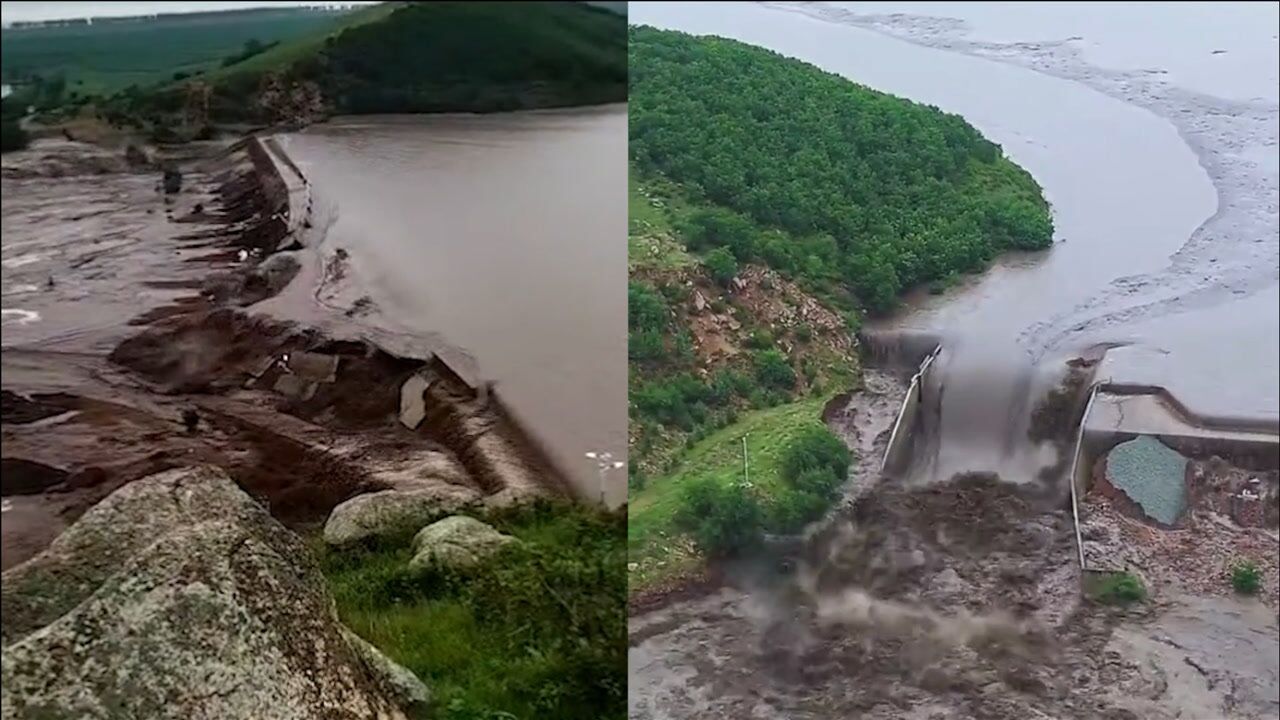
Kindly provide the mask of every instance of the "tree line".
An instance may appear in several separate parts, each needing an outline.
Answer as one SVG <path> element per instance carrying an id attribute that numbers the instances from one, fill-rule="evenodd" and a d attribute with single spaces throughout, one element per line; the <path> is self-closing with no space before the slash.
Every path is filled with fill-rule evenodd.
<path id="1" fill-rule="evenodd" d="M 673 180 L 700 210 L 689 215 L 679 229 L 692 250 L 727 248 L 737 263 L 762 262 L 799 280 L 839 305 L 879 311 L 890 308 L 903 290 L 981 268 L 1003 250 L 1045 248 L 1052 242 L 1053 224 L 1038 184 L 961 117 L 870 89 L 806 63 L 735 41 L 643 27 L 629 28 L 630 86 L 630 154 L 640 173 Z"/>

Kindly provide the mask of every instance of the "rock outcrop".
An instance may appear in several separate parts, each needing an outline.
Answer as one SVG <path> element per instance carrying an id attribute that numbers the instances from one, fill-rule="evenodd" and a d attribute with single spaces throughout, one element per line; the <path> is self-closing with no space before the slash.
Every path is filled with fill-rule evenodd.
<path id="1" fill-rule="evenodd" d="M 480 492 L 468 486 L 440 483 L 411 490 L 387 490 L 359 495 L 335 507 L 325 525 L 323 535 L 326 543 L 333 546 L 341 546 L 402 531 L 407 527 L 420 526 L 481 500 Z"/>
<path id="2" fill-rule="evenodd" d="M 496 553 L 511 542 L 517 542 L 516 538 L 501 533 L 492 527 L 476 519 L 464 516 L 451 516 L 426 526 L 415 535 L 413 543 L 414 556 L 410 562 L 410 568 L 421 569 L 437 566 L 453 569 L 459 569 L 473 566 Z"/>
<path id="3" fill-rule="evenodd" d="M 2 718 L 220 718 L 252 720 L 406 718 L 400 699 L 407 693 L 390 681 L 389 660 L 369 661 L 370 648 L 353 643 L 337 620 L 324 580 L 301 539 L 276 522 L 218 468 L 204 466 L 170 471 L 131 483 L 92 508 L 41 554 L 3 574 Z"/>

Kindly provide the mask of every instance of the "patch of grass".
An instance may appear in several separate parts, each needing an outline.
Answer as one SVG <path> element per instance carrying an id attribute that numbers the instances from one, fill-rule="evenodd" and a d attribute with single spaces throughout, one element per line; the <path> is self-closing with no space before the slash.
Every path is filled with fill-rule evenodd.
<path id="1" fill-rule="evenodd" d="M 1233 566 L 1231 573 L 1231 583 L 1236 592 L 1248 595 L 1254 595 L 1260 590 L 1262 579 L 1261 571 L 1256 564 L 1251 561 L 1243 561 Z"/>
<path id="2" fill-rule="evenodd" d="M 625 516 L 565 503 L 547 503 L 487 514 L 481 519 L 522 540 L 479 566 L 465 571 L 409 571 L 411 529 L 385 540 L 339 551 L 316 543 L 316 549 L 344 624 L 421 678 L 433 692 L 432 718 L 447 720 L 551 717 L 588 720 L 625 717 L 626 662 L 625 551 L 622 540 Z"/>
<path id="3" fill-rule="evenodd" d="M 1122 572 L 1112 574 L 1098 581 L 1093 590 L 1093 598 L 1102 603 L 1125 606 L 1138 602 L 1146 601 L 1147 595 L 1147 590 L 1139 578 L 1129 572 Z"/>
<path id="4" fill-rule="evenodd" d="M 693 266 L 697 261 L 673 235 L 670 214 L 673 200 L 658 197 L 647 190 L 647 186 L 631 171 L 629 179 L 628 215 L 629 219 L 628 258 L 629 270 L 646 269 L 661 271 L 671 271 Z"/>
<path id="5" fill-rule="evenodd" d="M 683 453 L 675 468 L 665 476 L 649 478 L 644 487 L 633 492 L 629 501 L 628 532 L 628 558 L 637 565 L 631 576 L 632 592 L 661 583 L 699 566 L 702 558 L 689 552 L 691 540 L 677 525 L 674 519 L 685 505 L 685 486 L 708 482 L 724 487 L 743 480 L 743 435 L 747 436 L 750 485 L 766 503 L 790 491 L 782 471 L 786 451 L 801 437 L 823 427 L 820 417 L 825 398 L 817 397 L 740 414 L 736 422 L 706 436 Z"/>

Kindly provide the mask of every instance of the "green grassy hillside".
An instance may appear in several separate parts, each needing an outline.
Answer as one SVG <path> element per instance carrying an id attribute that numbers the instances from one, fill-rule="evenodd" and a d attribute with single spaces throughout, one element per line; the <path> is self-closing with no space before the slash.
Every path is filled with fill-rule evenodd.
<path id="1" fill-rule="evenodd" d="M 297 8 L 268 8 L 110 20 L 85 23 L 5 29 L 0 34 L 0 73 L 6 83 L 25 84 L 35 77 L 64 83 L 67 97 L 108 95 L 132 85 L 143 87 L 172 81 L 176 73 L 191 74 L 215 69 L 228 59 L 243 52 L 247 43 L 266 45 L 289 42 L 333 27 L 345 13 Z"/>

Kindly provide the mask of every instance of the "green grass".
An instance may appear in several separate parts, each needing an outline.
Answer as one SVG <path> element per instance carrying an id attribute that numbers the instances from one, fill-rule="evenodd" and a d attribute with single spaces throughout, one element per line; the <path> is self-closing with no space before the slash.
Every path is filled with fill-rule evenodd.
<path id="1" fill-rule="evenodd" d="M 698 567 L 701 561 L 690 549 L 688 539 L 676 530 L 673 521 L 683 501 L 682 488 L 688 483 L 707 478 L 724 485 L 742 479 L 742 437 L 747 434 L 750 482 L 765 498 L 788 491 L 781 474 L 781 459 L 787 447 L 808 428 L 822 427 L 821 410 L 827 397 L 817 397 L 742 414 L 737 422 L 712 433 L 682 454 L 673 471 L 665 476 L 651 479 L 630 497 L 628 524 L 628 558 L 638 566 L 631 574 L 630 585 L 633 592 L 668 580 Z"/>
<path id="2" fill-rule="evenodd" d="M 212 82 L 224 81 L 238 76 L 257 75 L 267 71 L 284 69 L 301 59 L 313 55 L 323 49 L 326 39 L 335 36 L 347 29 L 383 19 L 402 6 L 402 2 L 385 2 L 351 12 L 337 21 L 316 29 L 304 36 L 283 43 L 228 67 L 215 69 L 206 74 L 206 79 Z"/>
<path id="3" fill-rule="evenodd" d="M 485 521 L 523 541 L 467 572 L 409 572 L 411 528 L 391 539 L 350 550 L 332 550 L 317 541 L 316 548 L 344 624 L 420 677 L 432 691 L 432 718 L 456 720 L 551 717 L 588 720 L 625 717 L 626 662 L 624 517 L 578 506 L 547 504 L 489 515 Z"/>
<path id="4" fill-rule="evenodd" d="M 272 8 L 255 10 L 165 16 L 151 20 L 123 22 L 97 22 L 93 24 L 4 30 L 0 54 L 5 82 L 18 82 L 34 74 L 46 77 L 62 74 L 67 78 L 67 91 L 85 95 L 106 95 L 133 85 L 144 86 L 171 82 L 176 71 L 192 72 L 217 68 L 223 59 L 240 51 L 248 40 L 285 43 L 332 26 L 342 15 L 295 8 Z"/>
<path id="5" fill-rule="evenodd" d="M 1251 561 L 1244 561 L 1233 566 L 1231 573 L 1231 583 L 1236 592 L 1247 595 L 1254 595 L 1261 589 L 1262 575 L 1258 566 Z"/>
<path id="6" fill-rule="evenodd" d="M 1126 606 L 1138 602 L 1146 601 L 1147 591 L 1141 580 L 1133 574 L 1126 572 L 1120 572 L 1111 574 L 1097 581 L 1093 588 L 1091 595 L 1095 600 L 1107 604 Z"/>

